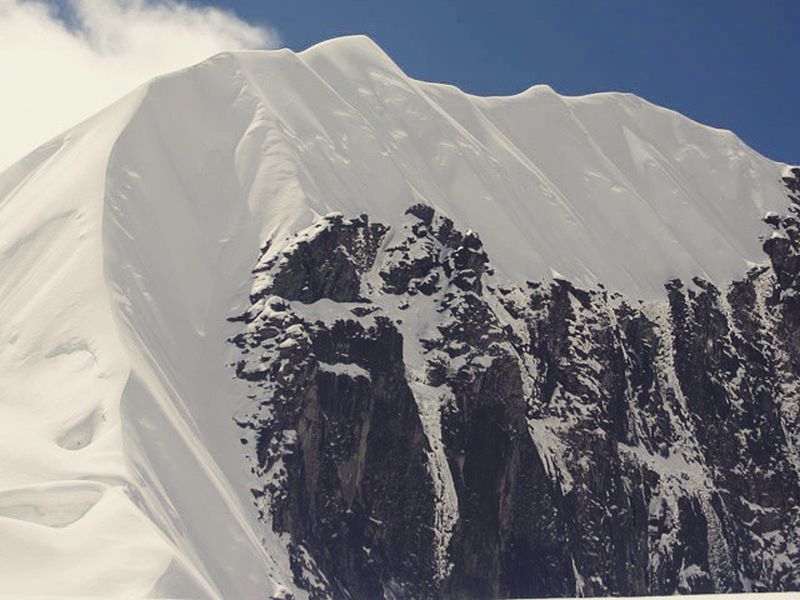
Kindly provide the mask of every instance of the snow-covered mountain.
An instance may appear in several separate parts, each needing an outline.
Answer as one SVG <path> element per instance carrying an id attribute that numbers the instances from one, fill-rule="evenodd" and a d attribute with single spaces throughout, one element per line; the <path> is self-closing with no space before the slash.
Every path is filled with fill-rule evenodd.
<path id="1" fill-rule="evenodd" d="M 207 598 L 390 598 L 659 593 L 800 588 L 798 402 L 800 398 L 800 172 L 757 155 L 737 138 L 625 93 L 564 97 L 541 85 L 511 97 L 476 98 L 450 86 L 411 80 L 368 38 L 349 36 L 303 51 L 229 52 L 145 85 L 0 173 L 0 593 Z"/>

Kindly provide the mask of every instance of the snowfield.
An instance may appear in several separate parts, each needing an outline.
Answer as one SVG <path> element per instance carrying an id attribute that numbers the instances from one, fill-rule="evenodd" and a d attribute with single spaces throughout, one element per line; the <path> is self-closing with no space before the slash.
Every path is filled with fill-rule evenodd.
<path id="1" fill-rule="evenodd" d="M 253 266 L 268 239 L 277 253 L 286 237 L 334 210 L 351 217 L 367 211 L 371 218 L 393 226 L 408 206 L 422 201 L 452 218 L 461 230 L 478 229 L 500 279 L 530 280 L 561 277 L 586 286 L 597 283 L 644 300 L 662 298 L 667 279 L 699 275 L 723 285 L 765 258 L 758 239 L 771 231 L 759 221 L 769 211 L 784 213 L 787 201 L 780 179 L 785 167 L 760 156 L 728 131 L 707 127 L 631 95 L 608 93 L 566 98 L 541 85 L 511 97 L 476 98 L 450 86 L 409 79 L 368 37 L 351 37 L 329 41 L 297 54 L 288 50 L 224 53 L 196 66 L 152 81 L 0 173 L 0 594 L 123 597 L 255 598 L 295 590 L 283 544 L 264 535 L 253 506 L 234 415 L 247 391 L 232 375 L 230 338 L 237 326 L 226 320 L 247 308 Z"/>

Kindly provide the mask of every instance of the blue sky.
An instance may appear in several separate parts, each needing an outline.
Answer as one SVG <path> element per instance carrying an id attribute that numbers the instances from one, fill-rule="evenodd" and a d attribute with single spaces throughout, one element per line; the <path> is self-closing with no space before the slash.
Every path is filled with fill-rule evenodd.
<path id="1" fill-rule="evenodd" d="M 291 0 L 284 2 L 249 0 L 214 3 L 231 9 L 247 21 L 265 23 L 277 29 L 285 45 L 297 50 L 334 36 L 365 32 L 378 42 L 406 72 L 417 78 L 452 83 L 478 95 L 515 93 L 537 83 L 547 83 L 564 95 L 613 90 L 631 92 L 711 125 L 732 129 L 751 146 L 774 160 L 800 164 L 800 0 L 593 0 L 496 0 L 492 2 L 431 0 Z"/>

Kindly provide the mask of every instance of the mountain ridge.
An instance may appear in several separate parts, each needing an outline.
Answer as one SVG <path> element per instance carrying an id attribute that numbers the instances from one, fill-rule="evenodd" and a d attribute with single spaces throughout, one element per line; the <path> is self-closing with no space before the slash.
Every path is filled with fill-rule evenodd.
<path id="1" fill-rule="evenodd" d="M 629 94 L 621 94 L 614 92 L 604 92 L 582 96 L 568 97 L 549 92 L 546 87 L 534 86 L 519 94 L 508 96 L 480 97 L 464 93 L 457 88 L 442 84 L 434 84 L 408 79 L 382 50 L 380 52 L 376 44 L 364 36 L 352 36 L 323 42 L 300 53 L 295 53 L 287 49 L 271 51 L 239 51 L 222 53 L 200 64 L 169 75 L 162 76 L 143 86 L 136 94 L 140 94 L 144 102 L 148 102 L 147 98 L 154 93 L 150 89 L 153 85 L 157 86 L 162 85 L 176 77 L 197 78 L 199 72 L 208 69 L 211 65 L 231 59 L 236 59 L 240 61 L 236 65 L 241 65 L 241 59 L 255 59 L 255 62 L 275 62 L 288 60 L 306 65 L 326 89 L 330 90 L 335 96 L 341 99 L 345 106 L 352 107 L 349 101 L 343 99 L 342 94 L 334 90 L 330 82 L 319 76 L 320 64 L 330 60 L 328 57 L 332 54 L 345 55 L 345 59 L 354 54 L 360 57 L 366 55 L 370 57 L 370 61 L 362 61 L 368 64 L 379 64 L 403 75 L 403 77 L 420 89 L 430 101 L 433 94 L 442 87 L 450 91 L 455 91 L 457 96 L 474 100 L 479 104 L 484 103 L 491 105 L 494 101 L 498 101 L 502 104 L 514 104 L 515 101 L 524 100 L 540 96 L 554 99 L 558 105 L 569 106 L 570 101 L 592 104 L 607 102 L 611 104 L 608 110 L 621 103 L 631 103 L 642 106 L 647 111 L 655 113 L 663 113 L 671 119 L 676 118 L 682 123 L 687 123 L 692 127 L 710 133 L 714 133 L 712 137 L 731 138 L 734 149 L 724 150 L 735 155 L 744 151 L 744 156 L 758 156 L 755 152 L 751 151 L 733 134 L 727 130 L 713 128 L 698 123 L 680 115 L 674 111 L 662 108 Z M 599 169 L 587 169 L 589 177 L 599 177 L 597 185 L 607 186 L 606 182 L 601 178 L 610 176 L 615 186 L 622 188 L 624 193 L 641 193 L 638 189 L 639 185 L 632 181 L 625 181 L 620 176 L 626 169 L 620 170 L 620 166 L 609 160 L 600 153 L 597 158 L 601 164 L 606 163 L 604 167 Z M 587 259 L 582 260 L 587 265 L 574 265 L 570 268 L 559 268 L 557 260 L 553 260 L 553 256 L 547 256 L 537 270 L 526 273 L 524 275 L 539 277 L 549 274 L 546 265 L 555 265 L 554 270 L 573 279 L 577 276 L 588 277 L 587 282 L 591 281 L 591 273 L 596 271 Z M 762 159 L 759 171 L 763 171 L 765 165 L 772 164 L 776 165 L 774 175 L 770 184 L 774 186 L 770 191 L 771 203 L 768 199 L 766 205 L 763 198 L 753 200 L 761 213 L 758 217 L 771 210 L 775 210 L 782 207 L 774 204 L 776 199 L 780 198 L 779 178 L 782 171 L 787 165 L 780 163 L 774 163 L 766 159 Z M 557 212 L 551 215 L 551 220 L 555 218 L 555 222 L 568 223 L 576 218 L 576 215 L 589 214 L 598 209 L 579 210 L 582 206 L 571 206 L 567 201 L 566 206 L 556 207 Z M 496 123 L 487 120 L 488 126 L 500 133 L 502 144 L 510 148 L 512 153 L 519 157 L 515 160 L 520 160 L 535 171 L 537 162 L 534 161 L 508 138 L 507 134 L 497 129 Z M 719 281 L 727 279 L 746 268 L 746 260 L 758 259 L 758 248 L 750 248 L 744 257 L 745 261 L 740 261 L 736 267 L 728 266 L 725 275 L 721 277 L 710 272 L 712 278 Z M 577 194 L 560 191 L 559 182 L 554 183 L 545 171 L 538 176 L 544 179 L 544 186 L 545 195 L 554 194 L 562 200 L 566 198 L 571 200 Z M 682 272 L 669 274 L 676 275 L 703 274 L 704 267 L 695 263 L 687 257 L 676 255 L 672 259 L 682 264 Z M 448 116 L 455 128 L 455 132 L 466 132 L 466 140 L 470 143 L 474 142 L 478 147 L 484 146 L 484 150 L 489 150 L 483 141 L 477 138 L 464 127 L 460 120 Z M 641 295 L 655 297 L 661 294 L 661 284 L 664 277 L 660 276 L 647 288 L 639 290 Z M 626 279 L 624 275 L 618 273 L 611 277 L 603 277 L 605 285 L 613 285 L 611 281 L 615 277 L 620 280 L 616 288 L 624 290 L 631 286 L 630 278 Z M 258 86 L 251 78 L 248 87 L 256 96 L 260 96 L 268 105 L 263 90 L 259 91 Z M 661 199 L 658 207 L 649 207 L 647 211 L 654 212 L 664 211 L 665 200 Z M 246 80 L 247 76 L 241 74 L 242 69 L 231 64 L 231 68 L 238 71 L 229 73 L 236 81 L 237 73 Z M 603 190 L 603 196 L 598 197 L 593 203 L 608 202 L 607 190 Z M 738 254 L 742 254 L 742 249 L 735 246 L 743 242 L 737 234 L 734 249 Z M 584 237 L 590 237 L 598 235 L 590 228 L 583 231 Z M 656 217 L 656 220 L 666 218 L 668 222 L 675 215 L 667 214 Z M 692 252 L 692 257 L 701 256 L 709 250 L 701 248 L 702 252 Z M 661 231 L 655 239 L 663 239 L 669 233 Z M 640 212 L 634 212 L 631 216 L 638 219 L 644 218 Z M 670 249 L 668 242 L 664 248 L 667 254 L 677 252 Z M 589 145 L 596 144 L 588 133 L 586 139 Z M 576 123 L 578 128 L 586 131 L 585 126 L 581 123 Z M 597 251 L 591 252 L 587 249 L 587 256 L 596 255 Z M 613 230 L 612 224 L 607 223 L 602 226 Z M 731 244 L 723 238 L 716 241 L 726 244 Z M 533 248 L 533 254 L 541 253 L 541 249 Z M 623 256 L 622 250 L 617 250 L 616 255 Z M 666 173 L 665 177 L 673 177 L 675 174 Z M 532 179 L 536 181 L 536 173 L 532 173 Z M 718 213 L 724 204 L 715 209 Z M 626 208 L 625 216 L 632 211 Z M 697 250 L 688 245 L 687 250 Z M 517 277 L 524 274 L 519 272 L 514 274 Z M 415 194 L 413 189 L 405 193 Z M 513 231 L 514 227 L 507 227 L 508 231 Z M 469 227 L 471 223 L 464 223 L 463 226 Z M 275 94 L 275 90 L 270 90 L 270 94 Z M 639 134 L 632 133 L 634 139 Z M 679 246 L 687 242 L 679 241 Z M 482 112 L 479 117 L 486 117 Z M 647 220 L 653 221 L 652 215 Z M 545 110 L 551 110 L 546 105 Z M 738 201 L 744 201 L 746 196 Z M 533 107 L 538 111 L 540 107 Z M 404 135 L 401 131 L 397 135 Z M 728 198 L 724 202 L 731 202 Z M 761 233 L 768 233 L 765 229 Z M 491 239 L 487 243 L 492 244 Z M 709 203 L 714 204 L 706 198 Z M 674 190 L 673 193 L 680 193 Z"/>
<path id="2" fill-rule="evenodd" d="M 248 405 L 249 388 L 226 365 L 238 356 L 227 340 L 239 334 L 239 324 L 228 320 L 248 309 L 254 266 L 265 246 L 265 261 L 282 254 L 297 232 L 337 211 L 349 218 L 365 213 L 397 235 L 404 230 L 406 209 L 421 202 L 451 220 L 458 231 L 477 230 L 496 270 L 495 281 L 569 280 L 578 287 L 598 284 L 648 302 L 665 298 L 665 282 L 705 275 L 720 288 L 768 259 L 760 245 L 772 230 L 760 220 L 770 211 L 784 215 L 789 204 L 781 178 L 788 168 L 757 155 L 727 133 L 710 130 L 628 96 L 592 96 L 569 100 L 537 87 L 500 102 L 409 79 L 374 43 L 357 37 L 320 44 L 302 53 L 282 51 L 224 53 L 198 65 L 152 81 L 0 173 L 0 419 L 4 424 L 3 455 L 10 457 L 0 468 L 0 531 L 19 557 L 2 572 L 3 592 L 244 597 L 267 592 L 301 594 L 284 541 L 262 523 L 249 495 L 252 483 L 233 416 Z M 130 567 L 122 557 L 133 547 L 140 561 Z M 71 529 L 84 532 L 60 542 Z"/>

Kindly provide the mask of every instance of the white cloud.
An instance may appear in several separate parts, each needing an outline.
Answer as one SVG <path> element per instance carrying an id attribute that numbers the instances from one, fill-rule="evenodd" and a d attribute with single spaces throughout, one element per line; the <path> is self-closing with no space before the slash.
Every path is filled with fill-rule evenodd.
<path id="1" fill-rule="evenodd" d="M 210 7 L 200 7 L 172 1 L 138 0 L 65 0 L 59 10 L 53 3 L 40 0 L 0 0 L 0 170 L 54 136 L 104 107 L 140 83 L 160 74 L 199 62 L 218 52 L 230 49 L 276 47 L 278 36 L 266 27 L 249 25 L 230 12 Z"/>

